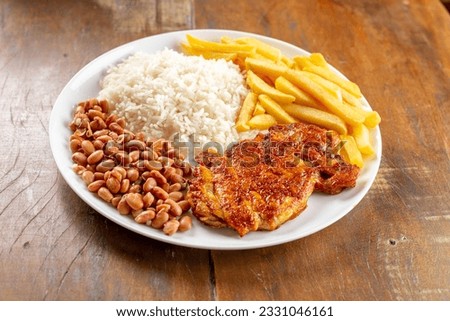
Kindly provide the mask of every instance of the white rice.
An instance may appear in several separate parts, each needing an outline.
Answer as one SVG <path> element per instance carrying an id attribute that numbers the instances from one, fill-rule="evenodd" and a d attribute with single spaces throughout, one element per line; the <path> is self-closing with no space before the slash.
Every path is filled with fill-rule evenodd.
<path id="1" fill-rule="evenodd" d="M 238 135 L 234 127 L 236 114 L 247 92 L 243 75 L 235 64 L 221 60 L 207 60 L 201 57 L 193 56 L 186 56 L 168 48 L 154 54 L 139 52 L 129 57 L 109 70 L 101 83 L 99 98 L 107 99 L 110 103 L 112 111 L 127 120 L 128 128 L 134 132 L 142 131 L 151 137 L 171 139 L 178 132 L 180 136 L 180 141 L 188 141 L 194 134 L 194 140 L 203 146 L 208 142 L 218 143 L 225 148 L 231 143 L 237 141 Z"/>

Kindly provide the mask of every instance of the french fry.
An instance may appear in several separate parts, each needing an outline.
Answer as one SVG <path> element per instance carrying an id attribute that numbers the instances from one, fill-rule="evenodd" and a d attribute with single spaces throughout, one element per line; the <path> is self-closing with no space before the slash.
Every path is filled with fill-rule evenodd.
<path id="1" fill-rule="evenodd" d="M 295 97 L 291 95 L 286 94 L 269 85 L 263 80 L 258 76 L 250 70 L 247 73 L 247 84 L 255 93 L 260 94 L 265 94 L 269 96 L 276 101 L 280 103 L 290 103 L 294 101 Z"/>
<path id="2" fill-rule="evenodd" d="M 238 54 L 234 53 L 225 53 L 209 51 L 205 51 L 199 50 L 190 46 L 189 44 L 183 43 L 182 42 L 181 47 L 183 52 L 188 55 L 202 56 L 206 59 L 224 59 L 228 61 L 232 61 L 236 59 Z"/>
<path id="3" fill-rule="evenodd" d="M 235 127 L 238 132 L 241 132 L 246 131 L 250 129 L 247 123 L 251 118 L 253 115 L 254 110 L 257 102 L 258 96 L 253 92 L 249 92 L 246 97 L 240 109 L 237 119 Z"/>
<path id="4" fill-rule="evenodd" d="M 272 115 L 268 114 L 260 114 L 252 117 L 247 123 L 247 124 L 251 129 L 255 129 L 264 130 L 269 128 L 277 124 L 277 121 Z"/>
<path id="5" fill-rule="evenodd" d="M 338 116 L 348 123 L 353 125 L 354 124 L 362 123 L 366 117 L 348 107 L 343 105 L 337 92 L 330 92 L 330 87 L 324 87 L 314 81 L 321 77 L 311 73 L 290 69 L 284 66 L 279 65 L 266 61 L 261 61 L 247 57 L 246 62 L 246 68 L 255 72 L 267 75 L 274 78 L 282 76 L 317 100 L 322 104 L 330 111 Z"/>
<path id="6" fill-rule="evenodd" d="M 381 122 L 381 118 L 377 111 L 368 111 L 367 110 L 366 115 L 364 122 L 365 125 L 370 128 L 375 128 Z"/>
<path id="7" fill-rule="evenodd" d="M 308 56 L 296 56 L 292 58 L 298 68 L 301 70 L 303 70 L 305 67 L 313 65 L 313 62 L 312 62 L 310 57 Z"/>
<path id="8" fill-rule="evenodd" d="M 284 56 L 281 56 L 280 62 L 289 68 L 293 68 L 295 64 L 295 61 L 293 59 L 289 58 L 288 57 L 283 55 Z"/>
<path id="9" fill-rule="evenodd" d="M 281 58 L 281 52 L 279 49 L 269 45 L 266 43 L 257 39 L 249 37 L 243 37 L 235 39 L 235 42 L 241 44 L 246 44 L 255 47 L 257 53 L 266 58 L 274 62 L 278 62 Z"/>
<path id="10" fill-rule="evenodd" d="M 260 102 L 258 101 L 256 104 L 253 114 L 253 116 L 259 115 L 260 114 L 265 114 L 265 110 L 262 106 Z"/>
<path id="11" fill-rule="evenodd" d="M 324 105 L 328 110 L 342 119 L 348 124 L 353 125 L 359 124 L 364 122 L 364 116 L 357 112 L 352 108 L 345 105 L 334 96 L 326 89 L 322 86 L 312 80 L 301 71 L 287 70 L 284 76 L 290 81 L 302 89 L 307 92 Z"/>
<path id="12" fill-rule="evenodd" d="M 355 140 L 352 136 L 348 135 L 340 135 L 341 141 L 344 143 L 340 151 L 340 154 L 346 161 L 359 167 L 359 168 L 363 168 L 364 164 L 363 158 L 361 153 L 357 146 Z"/>
<path id="13" fill-rule="evenodd" d="M 268 114 L 272 115 L 277 121 L 278 123 L 285 124 L 294 123 L 298 121 L 296 119 L 291 116 L 275 101 L 269 96 L 265 94 L 258 95 L 258 99 L 262 106 Z"/>
<path id="14" fill-rule="evenodd" d="M 203 40 L 195 37 L 187 33 L 186 37 L 189 44 L 194 48 L 199 50 L 208 51 L 222 52 L 229 53 L 235 53 L 238 55 L 242 55 L 246 56 L 250 55 L 256 51 L 254 47 L 250 45 L 241 44 L 233 43 L 222 43 L 210 41 Z"/>
<path id="15" fill-rule="evenodd" d="M 318 83 L 329 90 L 331 92 L 340 92 L 341 97 L 342 95 L 342 100 L 343 100 L 349 104 L 360 109 L 362 109 L 362 105 L 359 99 L 354 96 L 347 91 L 347 90 L 328 80 L 314 73 L 307 71 L 303 71 L 305 75 L 309 77 L 314 81 Z"/>
<path id="16" fill-rule="evenodd" d="M 360 124 L 352 127 L 352 135 L 354 138 L 357 146 L 361 153 L 367 156 L 369 156 L 373 155 L 375 151 L 374 150 L 371 143 L 369 130 L 364 124 Z"/>
<path id="17" fill-rule="evenodd" d="M 287 94 L 289 94 L 295 97 L 295 103 L 312 107 L 320 109 L 324 109 L 320 103 L 310 95 L 299 88 L 283 77 L 281 76 L 275 80 L 275 88 Z"/>
<path id="18" fill-rule="evenodd" d="M 245 65 L 247 70 L 250 70 L 258 74 L 263 74 L 268 76 L 273 79 L 275 79 L 281 76 L 289 70 L 286 66 L 277 64 L 273 62 L 255 59 L 253 58 L 245 58 Z"/>
<path id="19" fill-rule="evenodd" d="M 302 121 L 320 126 L 329 129 L 334 130 L 340 134 L 346 135 L 348 133 L 346 124 L 342 119 L 335 115 L 321 110 L 305 106 L 294 104 L 289 104 L 281 106 L 288 114 L 297 119 Z"/>
<path id="20" fill-rule="evenodd" d="M 350 81 L 340 77 L 330 70 L 326 68 L 317 66 L 312 64 L 304 67 L 303 70 L 304 70 L 315 74 L 335 84 L 344 89 L 355 97 L 360 99 L 362 96 L 359 86 L 354 83 Z"/>
<path id="21" fill-rule="evenodd" d="M 310 56 L 310 60 L 314 65 L 326 68 L 328 69 L 328 67 L 329 67 L 327 62 L 323 55 L 320 53 L 311 53 Z"/>

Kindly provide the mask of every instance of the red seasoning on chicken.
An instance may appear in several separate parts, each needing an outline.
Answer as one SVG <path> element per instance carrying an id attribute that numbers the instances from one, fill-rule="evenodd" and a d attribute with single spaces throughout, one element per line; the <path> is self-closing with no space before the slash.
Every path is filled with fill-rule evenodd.
<path id="1" fill-rule="evenodd" d="M 345 188 L 354 187 L 359 173 L 359 167 L 347 163 L 337 154 L 342 142 L 336 132 L 323 129 L 314 125 L 296 123 L 287 125 L 277 125 L 270 128 L 266 134 L 259 134 L 253 139 L 241 141 L 235 145 L 224 155 L 205 152 L 199 155 L 197 159 L 199 166 L 195 168 L 187 197 L 192 207 L 193 214 L 204 224 L 218 228 L 229 227 L 237 231 L 240 236 L 256 230 L 274 230 L 287 221 L 296 217 L 306 208 L 308 199 L 315 190 L 330 194 L 340 193 Z"/>

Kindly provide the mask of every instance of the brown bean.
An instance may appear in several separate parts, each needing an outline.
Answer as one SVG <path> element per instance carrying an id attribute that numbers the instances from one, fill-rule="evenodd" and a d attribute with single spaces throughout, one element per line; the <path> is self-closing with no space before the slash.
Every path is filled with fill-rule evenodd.
<path id="1" fill-rule="evenodd" d="M 155 217 L 152 221 L 151 226 L 157 229 L 161 229 L 164 225 L 169 219 L 169 214 L 166 212 L 158 212 Z"/>
<path id="2" fill-rule="evenodd" d="M 137 169 L 133 168 L 129 168 L 128 170 L 127 168 L 126 177 L 131 181 L 129 182 L 133 182 L 136 181 L 139 177 L 139 171 Z"/>
<path id="3" fill-rule="evenodd" d="M 98 140 L 104 142 L 102 143 L 106 143 L 113 140 L 113 138 L 107 134 L 110 132 L 108 131 L 107 130 L 106 134 L 101 135 L 95 138 Z M 114 143 L 113 141 L 112 143 Z"/>
<path id="4" fill-rule="evenodd" d="M 87 116 L 92 120 L 96 117 L 98 117 L 103 120 L 104 118 L 105 120 L 105 114 L 100 111 L 94 109 L 90 109 L 87 113 Z"/>
<path id="5" fill-rule="evenodd" d="M 183 211 L 179 204 L 173 200 L 169 198 L 165 200 L 165 204 L 170 205 L 169 213 L 173 215 L 174 216 L 180 216 L 183 212 Z"/>
<path id="6" fill-rule="evenodd" d="M 94 148 L 97 150 L 99 150 L 103 149 L 103 148 L 105 144 L 106 143 L 104 143 L 101 141 L 97 139 L 93 141 Z"/>
<path id="7" fill-rule="evenodd" d="M 96 166 L 96 171 L 105 173 L 106 171 L 111 170 L 116 166 L 116 164 L 113 160 L 109 159 L 101 162 Z"/>
<path id="8" fill-rule="evenodd" d="M 102 112 L 107 113 L 108 113 L 109 109 L 109 104 L 107 100 L 101 100 L 100 99 L 99 104 L 102 110 Z"/>
<path id="9" fill-rule="evenodd" d="M 156 181 L 153 177 L 148 177 L 150 178 L 146 179 L 145 183 L 143 184 L 143 188 L 144 192 L 149 192 L 155 187 L 158 185 Z"/>
<path id="10" fill-rule="evenodd" d="M 169 167 L 164 170 L 163 175 L 167 178 L 171 175 L 176 173 L 176 168 L 173 167 Z"/>
<path id="11" fill-rule="evenodd" d="M 121 182 L 120 190 L 119 191 L 120 193 L 124 193 L 128 192 L 130 186 L 130 182 L 129 179 L 123 179 Z"/>
<path id="12" fill-rule="evenodd" d="M 129 193 L 128 195 L 127 193 L 126 200 L 127 204 L 134 210 L 138 210 L 143 208 L 144 203 L 143 202 L 142 195 L 138 193 Z"/>
<path id="13" fill-rule="evenodd" d="M 154 211 L 152 210 L 145 210 L 147 211 L 142 211 L 140 214 L 135 217 L 135 221 L 140 224 L 145 224 L 149 221 L 150 221 L 154 219 L 156 215 Z"/>
<path id="14" fill-rule="evenodd" d="M 159 171 L 155 170 L 151 170 L 150 172 L 150 176 L 154 178 L 159 185 L 161 185 L 165 183 L 167 183 L 167 181 L 166 177 L 163 176 Z"/>
<path id="15" fill-rule="evenodd" d="M 120 135 L 121 134 L 123 133 L 123 127 L 121 126 L 116 122 L 113 122 L 109 124 L 108 127 L 110 130 Z"/>
<path id="16" fill-rule="evenodd" d="M 180 206 L 183 211 L 184 212 L 188 211 L 191 207 L 190 203 L 186 200 L 182 200 L 182 201 L 177 202 L 179 206 Z"/>
<path id="17" fill-rule="evenodd" d="M 129 189 L 129 193 L 141 193 L 142 189 L 142 186 L 140 184 L 136 184 L 136 181 L 135 183 L 131 185 Z"/>
<path id="18" fill-rule="evenodd" d="M 166 183 L 163 183 L 160 187 L 168 193 L 169 193 L 170 185 L 167 181 Z"/>
<path id="19" fill-rule="evenodd" d="M 113 168 L 112 172 L 115 174 L 112 175 L 120 180 L 118 181 L 120 181 L 127 176 L 127 171 L 124 167 L 120 166 L 117 166 Z M 119 178 L 115 173 L 120 174 L 120 178 Z"/>
<path id="20" fill-rule="evenodd" d="M 106 201 L 107 202 L 111 202 L 111 201 L 113 197 L 112 193 L 110 192 L 108 188 L 104 187 L 100 187 L 97 193 L 99 197 Z"/>
<path id="21" fill-rule="evenodd" d="M 180 223 L 179 221 L 175 219 L 172 219 L 168 221 L 163 225 L 163 231 L 165 234 L 170 236 L 177 232 L 178 228 L 179 230 Z"/>
<path id="22" fill-rule="evenodd" d="M 122 197 L 123 196 L 116 196 L 111 200 L 111 204 L 115 207 L 117 208 L 118 204 L 120 201 Z"/>
<path id="23" fill-rule="evenodd" d="M 126 148 L 129 150 L 143 151 L 146 147 L 146 144 L 142 141 L 135 139 L 133 139 L 126 143 Z"/>
<path id="24" fill-rule="evenodd" d="M 94 172 L 94 181 L 100 180 L 104 180 L 104 173 L 100 172 Z"/>
<path id="25" fill-rule="evenodd" d="M 79 175 L 80 175 L 86 171 L 87 169 L 86 167 L 81 165 L 75 164 L 73 164 L 72 168 L 75 173 Z"/>
<path id="26" fill-rule="evenodd" d="M 101 136 L 106 135 L 106 137 L 109 132 L 109 130 L 107 129 L 101 129 L 99 130 L 98 130 L 93 133 L 93 137 L 94 139 L 98 139 Z"/>
<path id="27" fill-rule="evenodd" d="M 140 155 L 140 151 L 136 150 L 129 152 L 130 162 L 133 163 L 137 161 L 138 160 L 139 160 Z"/>
<path id="28" fill-rule="evenodd" d="M 177 192 L 181 190 L 181 186 L 182 187 L 180 183 L 175 183 L 171 185 L 170 184 L 169 193 L 169 194 L 173 192 Z"/>
<path id="29" fill-rule="evenodd" d="M 87 162 L 90 164 L 96 164 L 102 160 L 104 156 L 104 154 L 103 150 L 97 150 L 92 153 L 91 153 L 87 159 Z"/>
<path id="30" fill-rule="evenodd" d="M 169 199 L 171 199 L 176 202 L 178 202 L 182 200 L 184 195 L 183 194 L 182 192 L 178 191 L 174 191 L 169 193 Z"/>
<path id="31" fill-rule="evenodd" d="M 80 152 L 75 152 L 72 156 L 72 160 L 79 165 L 84 166 L 86 166 L 87 162 L 87 156 Z"/>
<path id="32" fill-rule="evenodd" d="M 86 170 L 81 175 L 81 176 L 83 180 L 87 185 L 91 184 L 94 180 L 94 173 Z"/>
<path id="33" fill-rule="evenodd" d="M 176 168 L 175 171 L 176 174 L 182 176 L 184 175 L 184 173 L 182 169 L 180 168 Z"/>
<path id="34" fill-rule="evenodd" d="M 162 166 L 161 162 L 154 160 L 144 160 L 144 166 L 150 171 L 154 170 L 157 171 L 161 170 L 163 168 L 163 164 Z"/>
<path id="35" fill-rule="evenodd" d="M 116 122 L 117 122 L 117 123 L 121 128 L 125 128 L 126 126 L 126 122 L 124 118 L 118 118 Z"/>
<path id="36" fill-rule="evenodd" d="M 179 219 L 180 226 L 179 224 L 179 226 L 178 231 L 183 232 L 188 230 L 191 229 L 192 225 L 192 220 L 190 216 L 184 216 Z"/>
<path id="37" fill-rule="evenodd" d="M 127 152 L 123 151 L 117 151 L 119 152 L 115 153 L 115 157 L 121 165 L 126 167 L 131 161 L 131 159 Z"/>
<path id="38" fill-rule="evenodd" d="M 165 200 L 169 197 L 169 195 L 165 190 L 158 186 L 155 186 L 151 191 L 153 195 L 160 199 Z"/>
<path id="39" fill-rule="evenodd" d="M 111 177 L 106 180 L 106 186 L 109 190 L 110 192 L 114 194 L 118 193 L 121 187 L 120 181 L 116 178 L 115 177 Z"/>
<path id="40" fill-rule="evenodd" d="M 101 130 L 107 128 L 107 126 L 103 119 L 102 119 L 99 117 L 94 117 L 94 119 L 90 122 L 90 126 L 93 131 L 96 131 Z"/>
<path id="41" fill-rule="evenodd" d="M 158 154 L 152 150 L 143 150 L 140 155 L 141 159 L 146 160 L 156 160 L 158 158 Z"/>
<path id="42" fill-rule="evenodd" d="M 108 125 L 114 122 L 116 122 L 116 121 L 118 118 L 119 117 L 115 114 L 111 114 L 105 119 L 107 120 L 105 120 Z"/>
<path id="43" fill-rule="evenodd" d="M 81 145 L 81 141 L 78 139 L 71 139 L 70 142 L 70 148 L 72 152 L 73 153 L 77 152 L 80 149 Z"/>
<path id="44" fill-rule="evenodd" d="M 131 209 L 127 202 L 126 203 L 127 194 L 125 195 L 123 195 L 117 206 L 118 212 L 123 215 L 128 215 L 131 211 Z"/>
<path id="45" fill-rule="evenodd" d="M 163 156 L 160 156 L 158 159 L 159 162 L 165 167 L 169 167 L 173 165 L 174 164 L 174 160 L 171 158 Z"/>
<path id="46" fill-rule="evenodd" d="M 160 204 L 156 206 L 156 212 L 158 213 L 162 211 L 169 212 L 170 208 L 170 204 L 166 204 L 162 203 L 164 204 Z"/>
<path id="47" fill-rule="evenodd" d="M 105 185 L 105 181 L 103 180 L 96 180 L 89 184 L 88 187 L 87 187 L 90 192 L 98 192 L 99 189 Z"/>
<path id="48" fill-rule="evenodd" d="M 144 194 L 143 199 L 144 206 L 142 207 L 146 208 L 150 207 L 153 203 L 155 199 L 155 198 L 151 192 L 148 192 Z"/>

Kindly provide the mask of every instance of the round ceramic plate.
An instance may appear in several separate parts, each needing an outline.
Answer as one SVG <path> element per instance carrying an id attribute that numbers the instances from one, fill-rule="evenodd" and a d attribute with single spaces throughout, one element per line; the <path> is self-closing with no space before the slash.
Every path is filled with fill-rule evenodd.
<path id="1" fill-rule="evenodd" d="M 62 91 L 54 104 L 50 119 L 49 130 L 51 149 L 58 168 L 65 180 L 75 193 L 95 210 L 116 223 L 132 231 L 153 239 L 177 245 L 196 248 L 230 250 L 259 248 L 276 245 L 292 241 L 309 235 L 325 228 L 337 221 L 353 209 L 367 193 L 375 178 L 380 164 L 381 154 L 381 135 L 378 127 L 371 132 L 376 154 L 368 160 L 357 181 L 356 187 L 332 196 L 319 193 L 313 193 L 308 202 L 308 207 L 296 218 L 286 223 L 273 232 L 262 231 L 252 232 L 241 238 L 237 233 L 229 229 L 216 229 L 210 228 L 193 219 L 193 226 L 191 230 L 170 236 L 166 236 L 163 232 L 135 222 L 131 217 L 121 215 L 109 204 L 98 198 L 95 194 L 88 191 L 84 183 L 78 175 L 73 172 L 72 167 L 71 153 L 68 143 L 71 132 L 68 125 L 73 116 L 73 106 L 79 102 L 97 96 L 100 90 L 99 82 L 109 68 L 135 52 L 140 51 L 152 53 L 168 48 L 180 51 L 180 43 L 185 40 L 186 34 L 191 34 L 200 38 L 217 41 L 223 36 L 235 37 L 248 36 L 262 40 L 280 49 L 286 55 L 290 57 L 297 55 L 308 55 L 307 51 L 281 41 L 259 35 L 227 30 L 188 30 L 152 36 L 131 42 L 116 48 L 100 56 L 81 69 L 68 83 Z M 370 106 L 364 97 L 363 104 L 370 111 Z M 341 74 L 333 68 L 336 73 Z"/>

